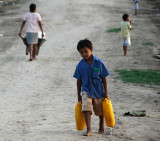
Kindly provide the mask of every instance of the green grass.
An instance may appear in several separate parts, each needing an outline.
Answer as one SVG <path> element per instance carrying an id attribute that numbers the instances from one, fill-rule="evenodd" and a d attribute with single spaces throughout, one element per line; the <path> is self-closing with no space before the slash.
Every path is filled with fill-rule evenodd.
<path id="1" fill-rule="evenodd" d="M 117 73 L 118 71 L 119 76 L 115 78 L 117 79 L 120 79 L 125 83 L 143 84 L 149 84 L 160 85 L 160 73 L 157 72 L 152 70 L 116 70 Z"/>
<path id="2" fill-rule="evenodd" d="M 156 93 L 159 94 L 160 94 L 160 92 Z"/>
<path id="3" fill-rule="evenodd" d="M 113 28 L 106 31 L 110 33 L 115 32 L 116 33 L 121 31 L 121 29 L 119 28 Z"/>
<path id="4" fill-rule="evenodd" d="M 19 6 L 15 6 L 11 8 L 13 9 L 12 10 L 21 8 Z"/>
<path id="5" fill-rule="evenodd" d="M 154 46 L 154 44 L 150 42 L 145 42 L 143 43 L 142 44 L 142 45 L 147 46 Z"/>
<path id="6" fill-rule="evenodd" d="M 106 6 L 106 8 L 110 8 L 110 6 Z"/>

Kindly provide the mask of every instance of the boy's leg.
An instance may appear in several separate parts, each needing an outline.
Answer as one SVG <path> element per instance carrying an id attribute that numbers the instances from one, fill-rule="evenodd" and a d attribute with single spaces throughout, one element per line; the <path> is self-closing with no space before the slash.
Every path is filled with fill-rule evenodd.
<path id="1" fill-rule="evenodd" d="M 128 47 L 127 46 L 123 46 L 124 54 L 124 56 L 127 56 L 127 49 Z"/>
<path id="2" fill-rule="evenodd" d="M 104 118 L 103 114 L 102 101 L 100 98 L 94 98 L 93 101 L 93 109 L 96 116 L 99 116 L 99 131 L 97 131 L 101 134 L 105 133 L 104 132 Z"/>
<path id="3" fill-rule="evenodd" d="M 34 44 L 34 50 L 33 59 L 36 60 L 37 60 L 36 56 L 37 50 L 37 44 Z"/>
<path id="4" fill-rule="evenodd" d="M 91 136 L 92 133 L 91 128 L 91 112 L 86 111 L 85 113 L 84 111 L 85 119 L 87 128 L 87 132 L 83 135 L 86 136 Z"/>
<path id="5" fill-rule="evenodd" d="M 28 45 L 30 46 L 30 57 L 29 61 L 32 61 L 33 47 L 33 45 L 32 44 Z"/>
<path id="6" fill-rule="evenodd" d="M 88 97 L 88 93 L 86 92 L 82 92 L 82 112 L 84 112 L 85 119 L 87 128 L 87 132 L 83 135 L 86 136 L 91 136 L 92 131 L 91 130 L 91 121 L 92 107 L 92 98 L 90 98 Z"/>
<path id="7" fill-rule="evenodd" d="M 102 134 L 104 133 L 104 116 L 99 116 L 99 133 Z"/>
<path id="8" fill-rule="evenodd" d="M 135 9 L 135 15 L 138 15 L 138 11 L 139 10 Z"/>
<path id="9" fill-rule="evenodd" d="M 126 56 L 126 48 L 127 38 L 125 36 L 123 39 L 123 46 L 124 56 Z"/>
<path id="10" fill-rule="evenodd" d="M 125 46 L 125 56 L 127 56 L 127 52 L 128 46 Z"/>

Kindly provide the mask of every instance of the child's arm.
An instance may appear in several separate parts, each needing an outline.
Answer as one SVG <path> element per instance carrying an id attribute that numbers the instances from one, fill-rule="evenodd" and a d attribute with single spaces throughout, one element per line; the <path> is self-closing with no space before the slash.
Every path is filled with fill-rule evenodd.
<path id="1" fill-rule="evenodd" d="M 102 82 L 104 86 L 105 92 L 104 97 L 107 98 L 108 98 L 108 92 L 107 85 L 107 81 L 106 76 L 103 80 L 102 78 Z"/>
<path id="2" fill-rule="evenodd" d="M 130 22 L 130 25 L 132 25 L 132 20 L 128 21 Z"/>
<path id="3" fill-rule="evenodd" d="M 42 32 L 42 39 L 44 36 L 43 30 L 42 23 L 41 21 L 37 22 L 39 23 L 40 28 Z"/>
<path id="4" fill-rule="evenodd" d="M 27 21 L 23 21 L 18 35 L 21 36 L 21 33 L 26 22 Z"/>
<path id="5" fill-rule="evenodd" d="M 78 80 L 77 78 L 77 90 L 78 98 L 78 102 L 81 102 L 82 100 L 80 94 L 81 92 L 82 80 Z"/>
<path id="6" fill-rule="evenodd" d="M 132 30 L 132 21 L 133 20 L 129 21 L 129 29 Z"/>

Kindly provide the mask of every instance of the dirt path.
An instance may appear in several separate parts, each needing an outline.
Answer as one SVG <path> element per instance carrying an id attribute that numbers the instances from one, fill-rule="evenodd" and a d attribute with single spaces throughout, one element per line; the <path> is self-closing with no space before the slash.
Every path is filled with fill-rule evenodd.
<path id="1" fill-rule="evenodd" d="M 137 17 L 132 16 L 132 3 L 125 0 L 122 5 L 119 0 L 110 1 L 102 0 L 83 0 L 79 1 L 71 0 L 48 0 L 44 2 L 44 0 L 39 0 L 37 3 L 37 11 L 41 14 L 47 38 L 45 45 L 41 48 L 39 56 L 37 61 L 28 62 L 28 56 L 24 57 L 24 50 L 22 41 L 18 39 L 14 42 L 13 46 L 0 56 L 0 62 L 1 66 L 0 73 L 0 114 L 0 141 L 51 141 L 64 140 L 73 141 L 77 140 L 102 141 L 111 140 L 118 141 L 131 140 L 158 141 L 160 137 L 160 95 L 157 94 L 160 90 L 157 86 L 135 86 L 131 84 L 125 84 L 120 81 L 113 78 L 118 74 L 114 73 L 116 69 L 130 69 L 134 68 L 141 69 L 159 69 L 158 63 L 152 59 L 152 52 L 158 49 L 159 41 L 157 35 L 159 34 L 155 25 L 151 23 L 149 19 L 150 15 L 143 13 Z M 110 131 L 106 126 L 106 131 L 104 135 L 97 134 L 98 128 L 98 118 L 92 115 L 92 124 L 93 136 L 87 138 L 82 136 L 82 132 L 76 131 L 74 117 L 74 108 L 77 102 L 76 91 L 76 80 L 72 78 L 76 65 L 81 58 L 76 49 L 77 42 L 84 38 L 88 38 L 93 41 L 94 49 L 93 53 L 104 61 L 111 74 L 108 78 L 108 82 L 109 94 L 113 104 L 116 120 L 116 125 L 113 130 L 112 137 Z M 120 34 L 112 33 L 107 33 L 106 30 L 120 26 L 121 17 L 124 12 L 128 12 L 134 22 L 133 25 L 134 29 L 132 32 L 132 46 L 129 50 L 129 56 L 124 58 L 121 45 Z M 149 117 L 142 118 L 128 117 L 122 117 L 123 113 L 128 111 L 142 109 L 146 110 Z M 158 47 L 146 48 L 140 45 L 147 40 L 151 40 Z M 25 8 L 17 18 L 20 19 L 27 8 Z M 145 6 L 152 7 L 142 2 Z M 146 27 L 149 23 L 150 28 Z"/>

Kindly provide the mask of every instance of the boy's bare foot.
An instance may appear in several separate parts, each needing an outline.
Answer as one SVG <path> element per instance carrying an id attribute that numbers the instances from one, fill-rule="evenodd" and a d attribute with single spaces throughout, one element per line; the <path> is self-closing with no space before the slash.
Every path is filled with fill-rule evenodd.
<path id="1" fill-rule="evenodd" d="M 98 133 L 100 134 L 104 134 L 104 129 L 99 129 Z"/>
<path id="2" fill-rule="evenodd" d="M 32 58 L 30 58 L 29 61 L 32 61 Z"/>
<path id="3" fill-rule="evenodd" d="M 33 60 L 37 60 L 36 56 L 34 59 L 33 57 Z"/>
<path id="4" fill-rule="evenodd" d="M 91 136 L 92 132 L 93 131 L 88 131 L 84 134 L 82 135 L 84 136 Z"/>

